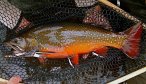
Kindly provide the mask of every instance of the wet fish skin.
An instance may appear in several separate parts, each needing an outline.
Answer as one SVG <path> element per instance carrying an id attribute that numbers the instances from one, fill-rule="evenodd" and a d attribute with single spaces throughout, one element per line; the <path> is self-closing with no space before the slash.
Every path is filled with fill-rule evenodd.
<path id="1" fill-rule="evenodd" d="M 121 34 L 111 32 L 103 29 L 104 28 L 99 28 L 92 26 L 83 24 L 69 23 L 58 23 L 60 24 L 56 24 L 56 26 L 51 26 L 41 27 L 38 29 L 33 29 L 30 31 L 29 31 L 18 38 L 11 40 L 11 42 L 15 42 L 15 43 L 26 51 L 29 51 L 37 47 L 39 52 L 55 52 L 53 53 L 49 53 L 41 55 L 48 58 L 66 58 L 70 56 L 72 57 L 72 61 L 74 64 L 78 64 L 79 54 L 86 54 L 90 52 L 94 51 L 99 54 L 103 56 L 105 56 L 107 51 L 108 51 L 108 46 L 120 49 L 121 50 L 127 55 L 132 58 L 133 58 L 137 57 L 133 55 L 139 55 L 139 42 L 141 37 L 142 29 L 141 23 L 138 24 L 132 27 L 132 28 L 126 35 L 123 31 L 124 35 L 119 35 Z M 133 44 L 133 46 L 131 47 L 125 47 L 131 45 Z M 132 40 L 130 39 L 133 39 L 133 42 L 128 42 Z M 130 54 L 134 51 L 135 52 L 134 54 Z M 136 50 L 135 50 L 132 48 L 136 48 Z M 136 38 L 137 40 L 134 39 Z M 127 44 L 124 43 L 126 42 Z"/>

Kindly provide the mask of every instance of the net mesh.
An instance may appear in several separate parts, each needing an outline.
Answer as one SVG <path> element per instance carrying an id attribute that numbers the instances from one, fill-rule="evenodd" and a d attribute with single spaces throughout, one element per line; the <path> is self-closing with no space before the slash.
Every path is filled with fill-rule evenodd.
<path id="1" fill-rule="evenodd" d="M 97 26 L 98 25 L 102 26 L 106 29 L 110 30 L 113 32 L 120 32 L 132 26 L 138 22 L 127 19 L 124 15 L 122 15 L 120 9 L 118 13 L 112 8 L 100 2 L 92 0 L 78 0 L 74 1 L 66 0 L 47 0 L 35 2 L 30 0 L 30 2 L 13 0 L 9 0 L 9 2 L 1 0 L 0 3 L 0 10 L 5 10 L 0 12 L 0 29 L 1 33 L 0 36 L 1 40 L 0 49 L 0 78 L 8 79 L 15 75 L 20 75 L 24 83 L 29 84 L 33 83 L 34 84 L 40 83 L 47 84 L 52 83 L 59 84 L 61 83 L 66 84 L 70 83 L 77 84 L 87 83 L 95 84 L 99 83 L 100 84 L 105 84 L 105 83 L 116 79 L 143 67 L 146 65 L 145 57 L 146 47 L 145 49 L 146 43 L 146 31 L 144 30 L 142 35 L 141 46 L 141 52 L 140 56 L 136 59 L 131 59 L 126 56 L 120 51 L 117 49 L 112 48 L 108 51 L 108 55 L 106 58 L 96 57 L 91 54 L 88 59 L 80 59 L 80 64 L 75 66 L 73 69 L 69 64 L 67 59 L 46 59 L 44 64 L 40 64 L 38 59 L 33 57 L 26 58 L 24 57 L 4 57 L 6 54 L 11 53 L 11 48 L 3 44 L 3 42 L 16 37 L 32 28 L 36 28 L 43 25 L 55 23 L 65 21 L 69 21 L 81 23 L 85 23 L 91 25 Z M 26 18 L 29 22 L 24 21 Z M 21 26 L 17 24 L 20 22 Z M 18 20 L 19 17 L 22 20 Z M 11 31 L 10 28 L 14 28 Z"/>

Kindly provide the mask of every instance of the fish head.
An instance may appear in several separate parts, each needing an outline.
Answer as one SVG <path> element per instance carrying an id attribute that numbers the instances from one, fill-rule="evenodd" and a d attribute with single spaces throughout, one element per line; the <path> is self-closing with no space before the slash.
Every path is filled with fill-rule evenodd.
<path id="1" fill-rule="evenodd" d="M 22 48 L 25 48 L 27 44 L 26 45 L 26 40 L 23 38 L 19 37 L 12 40 L 12 42 L 13 42 L 18 46 Z"/>
<path id="2" fill-rule="evenodd" d="M 15 38 L 11 40 L 8 42 L 5 43 L 10 47 L 16 52 L 23 52 L 27 44 L 25 39 L 21 37 L 16 37 L 18 38 Z"/>

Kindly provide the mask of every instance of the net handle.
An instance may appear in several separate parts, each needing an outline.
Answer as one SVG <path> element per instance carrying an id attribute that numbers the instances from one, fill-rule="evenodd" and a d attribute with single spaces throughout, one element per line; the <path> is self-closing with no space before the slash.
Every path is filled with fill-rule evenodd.
<path id="1" fill-rule="evenodd" d="M 100 2 L 112 8 L 114 8 L 112 9 L 118 12 L 122 15 L 126 17 L 128 19 L 133 21 L 137 23 L 141 21 L 138 19 L 126 12 L 124 10 L 113 4 L 107 0 L 97 0 Z M 145 23 L 141 24 L 143 25 L 143 29 L 146 29 L 146 24 Z"/>
<path id="2" fill-rule="evenodd" d="M 106 84 L 118 84 L 130 79 L 143 73 L 146 72 L 146 67 L 145 67 L 143 68 L 142 68 L 138 70 L 126 75 L 122 77 L 112 81 Z"/>

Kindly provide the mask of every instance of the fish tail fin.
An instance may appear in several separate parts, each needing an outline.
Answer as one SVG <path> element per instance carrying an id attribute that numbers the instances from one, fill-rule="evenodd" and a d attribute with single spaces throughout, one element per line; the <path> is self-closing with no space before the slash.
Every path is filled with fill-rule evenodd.
<path id="1" fill-rule="evenodd" d="M 122 50 L 128 57 L 133 58 L 137 58 L 135 57 L 139 56 L 140 52 L 140 44 L 142 33 L 143 28 L 142 27 L 142 23 L 141 22 L 139 23 L 134 26 L 132 26 L 132 28 L 129 33 L 127 38 L 124 42 L 123 47 L 122 45 Z"/>

